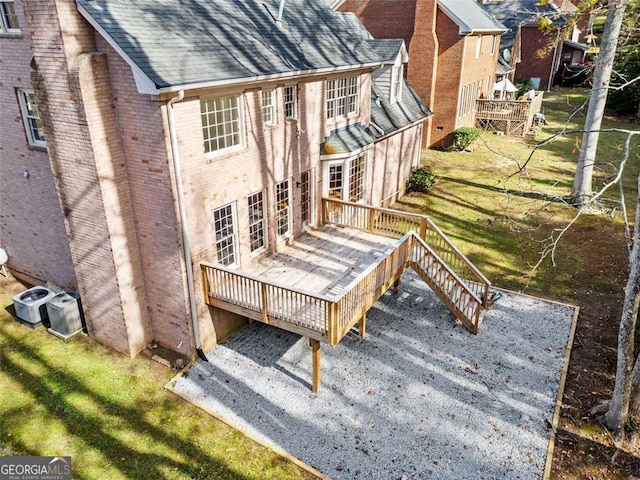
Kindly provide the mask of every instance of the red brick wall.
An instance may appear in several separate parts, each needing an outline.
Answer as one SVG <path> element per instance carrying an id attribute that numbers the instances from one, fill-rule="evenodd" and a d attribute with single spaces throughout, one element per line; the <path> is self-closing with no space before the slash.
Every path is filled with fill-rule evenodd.
<path id="1" fill-rule="evenodd" d="M 541 33 L 535 25 L 530 27 L 522 27 L 521 32 L 522 35 L 521 62 L 516 65 L 516 80 L 523 78 L 530 78 L 535 77 L 540 78 L 540 84 L 537 88 L 541 90 L 545 90 L 549 88 L 549 77 L 553 60 L 553 52 L 545 56 L 539 56 L 538 51 L 545 48 L 549 39 Z"/>
<path id="2" fill-rule="evenodd" d="M 53 177 L 46 150 L 29 146 L 17 95 L 17 89 L 33 90 L 30 74 L 30 62 L 32 55 L 30 44 L 31 34 L 22 2 L 18 0 L 14 4 L 21 32 L 17 35 L 0 33 L 0 49 L 2 53 L 0 64 L 0 180 L 0 247 L 5 249 L 9 256 L 8 267 L 42 284 L 49 282 L 69 288 L 77 288 L 77 282 L 66 235 L 63 216 L 55 189 Z"/>
<path id="3" fill-rule="evenodd" d="M 95 54 L 94 32 L 78 14 L 75 3 L 70 0 L 33 0 L 25 4 L 30 28 L 33 55 L 37 68 L 32 74 L 45 129 L 51 167 L 54 173 L 58 195 L 66 221 L 66 228 L 82 301 L 85 306 L 89 334 L 102 343 L 129 354 L 137 354 L 151 338 L 144 289 L 139 275 L 140 267 L 131 206 L 121 143 L 118 138 L 115 114 L 111 105 L 109 73 L 104 56 Z"/>

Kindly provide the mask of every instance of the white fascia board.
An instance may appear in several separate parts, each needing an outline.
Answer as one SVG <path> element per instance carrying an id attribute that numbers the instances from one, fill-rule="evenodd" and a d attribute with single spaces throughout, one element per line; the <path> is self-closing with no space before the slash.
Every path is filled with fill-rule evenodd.
<path id="1" fill-rule="evenodd" d="M 131 67 L 137 89 L 139 93 L 154 95 L 158 95 L 159 91 L 156 85 L 137 65 L 120 47 L 114 40 L 93 18 L 81 5 L 76 4 L 78 10 L 81 14 L 91 25 L 109 44 L 125 61 Z"/>

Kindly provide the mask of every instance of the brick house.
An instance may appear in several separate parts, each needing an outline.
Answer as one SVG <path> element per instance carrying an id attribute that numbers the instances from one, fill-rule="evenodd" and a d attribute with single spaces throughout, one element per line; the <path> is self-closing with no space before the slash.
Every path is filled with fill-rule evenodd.
<path id="1" fill-rule="evenodd" d="M 346 0 L 333 3 L 338 12 L 354 12 L 375 38 L 404 38 L 409 50 L 410 60 L 407 71 L 407 77 L 418 93 L 434 112 L 424 141 L 425 145 L 432 147 L 451 146 L 453 138 L 453 131 L 459 127 L 474 125 L 475 99 L 492 94 L 500 44 L 500 36 L 506 29 L 490 15 L 474 0 Z"/>
<path id="2" fill-rule="evenodd" d="M 244 323 L 242 316 L 205 305 L 201 279 L 193 267 L 205 260 L 240 269 L 260 261 L 320 222 L 322 197 L 382 206 L 390 205 L 404 190 L 409 169 L 419 164 L 423 125 L 432 113 L 402 77 L 408 58 L 404 40 L 373 40 L 354 15 L 335 13 L 321 0 L 262 1 L 244 0 L 192 1 L 2 0 L 0 97 L 2 113 L 0 243 L 10 254 L 9 268 L 38 282 L 48 281 L 80 290 L 90 337 L 117 350 L 134 356 L 153 340 L 186 355 L 212 347 Z"/>
<path id="3" fill-rule="evenodd" d="M 506 67 L 505 74 L 514 83 L 520 79 L 530 79 L 535 89 L 548 90 L 555 84 L 562 84 L 562 70 L 567 66 L 582 63 L 588 46 L 579 42 L 581 31 L 577 28 L 571 28 L 565 37 L 561 36 L 550 43 L 553 38 L 542 32 L 540 28 L 540 21 L 543 16 L 558 28 L 567 23 L 567 17 L 576 14 L 577 8 L 568 0 L 552 0 L 546 3 L 533 0 L 501 0 L 493 1 L 481 0 L 483 8 L 505 25 L 509 29 L 503 34 L 500 50 L 500 63 Z"/>

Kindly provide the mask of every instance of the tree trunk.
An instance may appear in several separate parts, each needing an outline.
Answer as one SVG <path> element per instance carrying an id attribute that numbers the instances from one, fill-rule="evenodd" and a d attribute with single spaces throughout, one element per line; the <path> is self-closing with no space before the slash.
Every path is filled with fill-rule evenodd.
<path id="1" fill-rule="evenodd" d="M 625 8 L 629 0 L 610 0 L 608 4 L 609 8 L 600 47 L 600 51 L 597 55 L 592 88 L 590 92 L 589 104 L 585 123 L 581 149 L 578 160 L 571 197 L 574 205 L 583 206 L 587 203 L 592 193 L 592 183 L 593 169 L 599 137 L 599 132 L 605 108 L 609 85 Z"/>
<path id="2" fill-rule="evenodd" d="M 640 374 L 640 367 L 634 368 L 634 336 L 640 302 L 640 175 L 638 181 L 638 194 L 636 208 L 633 248 L 630 257 L 630 271 L 627 284 L 625 288 L 625 294 L 619 330 L 617 356 L 617 366 L 614 390 L 609 409 L 605 415 L 604 420 L 605 425 L 619 434 L 623 432 L 624 427 L 629 417 L 629 412 L 632 388 L 632 383 L 640 383 L 637 378 Z M 634 409 L 640 406 L 634 401 Z M 635 378 L 636 382 L 631 382 Z"/>

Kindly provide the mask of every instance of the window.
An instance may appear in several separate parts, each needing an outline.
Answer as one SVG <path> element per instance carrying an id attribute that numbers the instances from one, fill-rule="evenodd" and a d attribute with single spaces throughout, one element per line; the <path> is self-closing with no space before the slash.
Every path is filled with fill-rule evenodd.
<path id="1" fill-rule="evenodd" d="M 295 85 L 284 86 L 284 111 L 286 119 L 297 119 L 297 86 Z"/>
<path id="2" fill-rule="evenodd" d="M 343 164 L 337 164 L 335 165 L 329 165 L 329 177 L 328 198 L 334 198 L 340 200 L 342 199 L 343 181 Z"/>
<path id="3" fill-rule="evenodd" d="M 250 248 L 251 252 L 255 252 L 266 247 L 264 208 L 264 203 L 263 192 L 258 192 L 248 196 L 249 228 L 249 232 Z"/>
<path id="4" fill-rule="evenodd" d="M 0 0 L 0 33 L 20 33 L 18 21 L 13 0 Z"/>
<path id="5" fill-rule="evenodd" d="M 34 93 L 32 91 L 22 90 L 18 90 L 19 100 L 28 141 L 29 145 L 41 147 L 46 147 L 46 143 Z"/>
<path id="6" fill-rule="evenodd" d="M 351 161 L 349 172 L 349 201 L 356 202 L 362 200 L 364 197 L 364 178 L 365 156 L 359 156 Z"/>
<path id="7" fill-rule="evenodd" d="M 275 94 L 274 90 L 262 90 L 262 105 L 263 121 L 265 125 L 273 125 L 275 122 Z"/>
<path id="8" fill-rule="evenodd" d="M 201 100 L 201 116 L 203 131 L 205 152 L 207 153 L 220 151 L 241 145 L 241 110 L 238 96 L 230 96 L 204 100 Z"/>
<path id="9" fill-rule="evenodd" d="M 358 109 L 358 76 L 352 76 L 331 80 L 327 80 L 326 85 L 327 119 L 336 119 L 351 114 L 356 113 Z"/>
<path id="10" fill-rule="evenodd" d="M 460 93 L 458 111 L 458 117 L 462 117 L 474 111 L 476 107 L 476 101 L 479 97 L 482 90 L 483 80 L 479 80 L 471 84 L 466 85 L 461 89 Z"/>
<path id="11" fill-rule="evenodd" d="M 475 54 L 475 58 L 479 58 L 481 53 L 482 41 L 482 35 L 478 35 L 477 38 L 476 49 Z"/>
<path id="12" fill-rule="evenodd" d="M 289 181 L 286 180 L 276 184 L 276 212 L 277 232 L 278 236 L 286 236 L 290 231 L 290 212 L 289 189 Z"/>
<path id="13" fill-rule="evenodd" d="M 495 53 L 498 40 L 498 36 L 497 35 L 493 35 L 492 37 L 491 52 L 492 57 Z"/>
<path id="14" fill-rule="evenodd" d="M 396 66 L 392 67 L 391 80 L 390 101 L 393 103 L 400 99 L 401 95 L 402 82 L 403 78 L 403 67 L 401 64 L 400 66 Z"/>
<path id="15" fill-rule="evenodd" d="M 301 217 L 302 225 L 307 227 L 311 222 L 311 171 L 306 171 L 301 174 L 300 181 L 300 191 L 301 195 L 300 204 Z"/>
<path id="16" fill-rule="evenodd" d="M 364 200 L 365 196 L 365 188 L 366 154 L 341 161 L 337 162 L 333 161 L 330 163 L 325 164 L 325 192 L 328 197 L 340 200 L 356 202 Z"/>
<path id="17" fill-rule="evenodd" d="M 237 239 L 235 221 L 235 214 L 233 204 L 229 204 L 214 211 L 215 230 L 216 242 L 217 259 L 219 263 L 226 266 L 237 264 Z"/>

